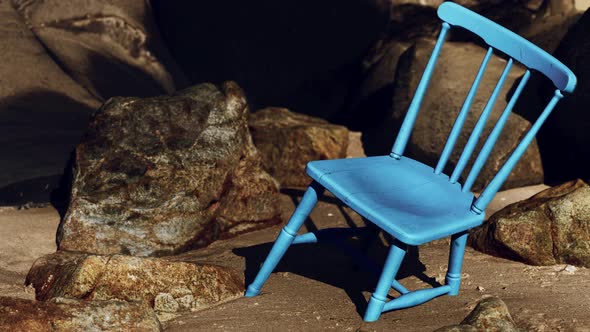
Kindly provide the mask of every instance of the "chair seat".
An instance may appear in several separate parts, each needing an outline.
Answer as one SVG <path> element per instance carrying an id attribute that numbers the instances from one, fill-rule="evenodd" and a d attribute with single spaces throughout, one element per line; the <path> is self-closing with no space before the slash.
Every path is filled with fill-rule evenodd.
<path id="1" fill-rule="evenodd" d="M 431 167 L 409 158 L 395 159 L 389 156 L 313 161 L 308 163 L 306 171 L 312 178 L 361 215 L 374 223 L 402 242 L 412 245 L 418 245 L 472 228 L 481 224 L 485 214 L 477 214 L 469 210 L 474 198 L 473 194 L 462 192 L 459 183 L 451 184 L 447 175 L 442 174 L 436 175 Z"/>

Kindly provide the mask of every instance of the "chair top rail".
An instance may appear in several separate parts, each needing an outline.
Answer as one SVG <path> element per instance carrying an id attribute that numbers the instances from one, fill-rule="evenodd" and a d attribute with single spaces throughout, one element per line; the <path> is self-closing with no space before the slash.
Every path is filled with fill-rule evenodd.
<path id="1" fill-rule="evenodd" d="M 577 82 L 576 77 L 573 72 L 562 63 L 540 48 L 522 37 L 490 20 L 475 13 L 461 6 L 451 2 L 445 2 L 438 7 L 438 16 L 444 21 L 453 26 L 458 26 L 466 29 L 481 37 L 488 45 L 502 52 L 531 69 L 537 70 L 549 78 L 558 89 L 569 93 L 573 92 Z"/>

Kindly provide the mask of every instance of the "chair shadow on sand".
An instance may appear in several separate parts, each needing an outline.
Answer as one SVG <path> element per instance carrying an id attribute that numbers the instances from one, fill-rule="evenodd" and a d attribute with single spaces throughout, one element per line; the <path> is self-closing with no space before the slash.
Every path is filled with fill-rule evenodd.
<path id="1" fill-rule="evenodd" d="M 300 244 L 291 246 L 276 268 L 273 273 L 282 272 L 292 273 L 330 285 L 344 290 L 355 305 L 358 313 L 362 316 L 367 307 L 367 301 L 362 292 L 372 292 L 376 286 L 382 266 L 388 253 L 391 237 L 387 234 L 380 234 L 380 230 L 371 223 L 363 219 L 366 230 L 356 235 L 341 238 L 318 234 L 318 243 L 312 244 Z M 246 286 L 252 282 L 273 245 L 273 242 L 233 249 L 233 253 L 246 259 L 246 265 L 244 273 Z M 433 287 L 441 286 L 435 279 L 424 274 L 426 267 L 420 260 L 418 247 L 410 246 L 397 276 L 399 281 L 412 275 Z M 336 217 L 343 217 L 350 228 L 360 228 L 345 209 L 345 205 L 337 199 L 328 195 L 324 195 L 319 201 L 336 205 L 341 214 Z M 297 207 L 304 191 L 296 189 L 283 189 L 281 193 L 289 195 L 293 202 Z M 314 232 L 319 230 L 311 215 L 304 223 L 307 231 Z"/>

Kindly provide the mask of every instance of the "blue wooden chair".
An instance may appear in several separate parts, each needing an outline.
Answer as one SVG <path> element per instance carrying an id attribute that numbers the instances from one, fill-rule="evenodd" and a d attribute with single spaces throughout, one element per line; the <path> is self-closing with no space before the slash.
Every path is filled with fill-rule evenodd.
<path id="1" fill-rule="evenodd" d="M 391 245 L 375 291 L 371 297 L 364 317 L 364 321 L 376 321 L 382 312 L 418 305 L 444 294 L 458 295 L 463 257 L 469 229 L 481 225 L 485 215 L 484 211 L 559 100 L 563 97 L 562 92 L 572 93 L 576 84 L 576 77 L 567 67 L 547 53 L 518 35 L 483 17 L 454 3 L 446 2 L 438 8 L 438 16 L 443 21 L 442 29 L 390 154 L 385 156 L 349 159 L 312 161 L 307 164 L 307 173 L 313 180 L 287 225 L 283 228 L 255 279 L 246 291 L 247 298 L 259 294 L 261 287 L 291 244 L 310 243 L 317 242 L 319 232 L 297 235 L 298 230 L 313 208 L 325 188 L 348 206 L 395 238 Z M 481 37 L 489 47 L 451 131 L 437 165 L 433 168 L 404 156 L 403 154 L 447 33 L 451 27 L 462 27 Z M 530 70 L 538 71 L 552 81 L 556 88 L 552 98 L 503 166 L 476 199 L 470 189 L 487 159 L 506 121 L 530 76 Z M 450 255 L 445 285 L 433 288 L 409 291 L 395 279 L 408 245 L 416 246 L 451 235 Z M 509 57 L 504 70 L 473 130 L 450 177 L 442 172 L 455 145 L 481 80 L 494 49 Z M 514 61 L 518 62 L 528 68 L 492 131 L 485 142 L 463 184 L 458 183 L 485 125 Z M 391 287 L 401 294 L 397 298 L 386 301 Z"/>

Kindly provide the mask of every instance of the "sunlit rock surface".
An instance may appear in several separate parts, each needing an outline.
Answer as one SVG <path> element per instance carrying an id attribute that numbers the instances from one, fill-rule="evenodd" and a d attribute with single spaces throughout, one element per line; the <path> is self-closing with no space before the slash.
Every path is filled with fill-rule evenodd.
<path id="1" fill-rule="evenodd" d="M 405 154 L 431 165 L 436 165 L 448 136 L 486 52 L 483 48 L 472 44 L 447 42 L 443 46 L 437 65 L 405 152 Z M 367 154 L 387 154 L 392 146 L 397 131 L 401 125 L 434 45 L 435 41 L 430 39 L 421 39 L 400 58 L 395 79 L 391 109 L 379 126 L 363 135 Z M 451 174 L 475 125 L 491 94 L 506 64 L 504 60 L 496 56 L 492 56 L 460 135 L 445 170 L 445 174 Z M 528 120 L 512 112 L 505 125 L 502 133 L 472 189 L 476 191 L 481 189 L 502 166 L 531 125 Z M 534 141 L 525 153 L 504 184 L 504 188 L 543 183 L 543 170 L 537 145 Z M 488 119 L 475 151 L 477 153 L 485 141 L 508 102 L 504 97 L 498 97 L 492 112 Z M 514 64 L 500 95 L 505 97 L 513 83 L 523 72 L 523 68 Z M 462 175 L 467 177 L 469 165 Z"/>
<path id="2" fill-rule="evenodd" d="M 565 263 L 580 266 L 590 267 L 590 186 L 579 179 L 562 185 L 547 189 L 526 200 L 511 205 L 491 216 L 483 226 L 472 231 L 471 238 L 471 245 L 478 250 L 498 256 L 517 260 L 534 265 L 550 265 L 560 263 Z"/>
<path id="3" fill-rule="evenodd" d="M 304 171 L 308 161 L 317 160 L 345 158 L 349 141 L 348 130 L 342 126 L 331 124 L 321 119 L 292 112 L 283 108 L 265 108 L 255 113 L 250 116 L 249 125 L 255 145 L 261 153 L 264 163 L 265 169 L 285 187 L 303 187 L 309 184 L 311 180 Z"/>
<path id="4" fill-rule="evenodd" d="M 16 331 L 39 332 L 54 331 L 58 332 L 79 331 L 162 331 L 161 326 L 153 310 L 143 303 L 131 303 L 117 300 L 103 301 L 74 300 L 61 298 L 57 298 L 47 302 L 41 302 L 5 297 L 0 297 L 0 326 L 3 331 Z"/>
<path id="5" fill-rule="evenodd" d="M 436 330 L 436 332 L 467 332 L 490 331 L 517 332 L 524 332 L 525 330 L 518 327 L 511 316 L 508 308 L 502 300 L 496 297 L 490 297 L 482 299 L 469 315 L 458 325 L 444 327 Z"/>
<path id="6" fill-rule="evenodd" d="M 120 255 L 104 256 L 61 252 L 40 257 L 33 265 L 27 276 L 26 284 L 34 286 L 37 300 L 44 301 L 59 297 L 92 300 L 121 300 L 131 302 L 144 302 L 150 305 L 165 319 L 178 312 L 203 309 L 216 304 L 240 297 L 244 289 L 242 278 L 237 272 L 231 269 L 215 265 L 166 260 L 162 258 L 144 258 Z"/>
<path id="7" fill-rule="evenodd" d="M 182 91 L 175 95 L 143 99 L 133 98 L 114 98 L 105 103 L 92 119 L 88 132 L 76 150 L 70 204 L 58 232 L 59 249 L 102 254 L 124 253 L 139 256 L 172 254 L 191 248 L 204 246 L 217 239 L 268 226 L 280 221 L 278 202 L 278 187 L 276 181 L 261 168 L 261 159 L 251 140 L 247 125 L 248 108 L 243 93 L 235 83 L 228 82 L 220 89 L 211 84 L 202 84 Z"/>

